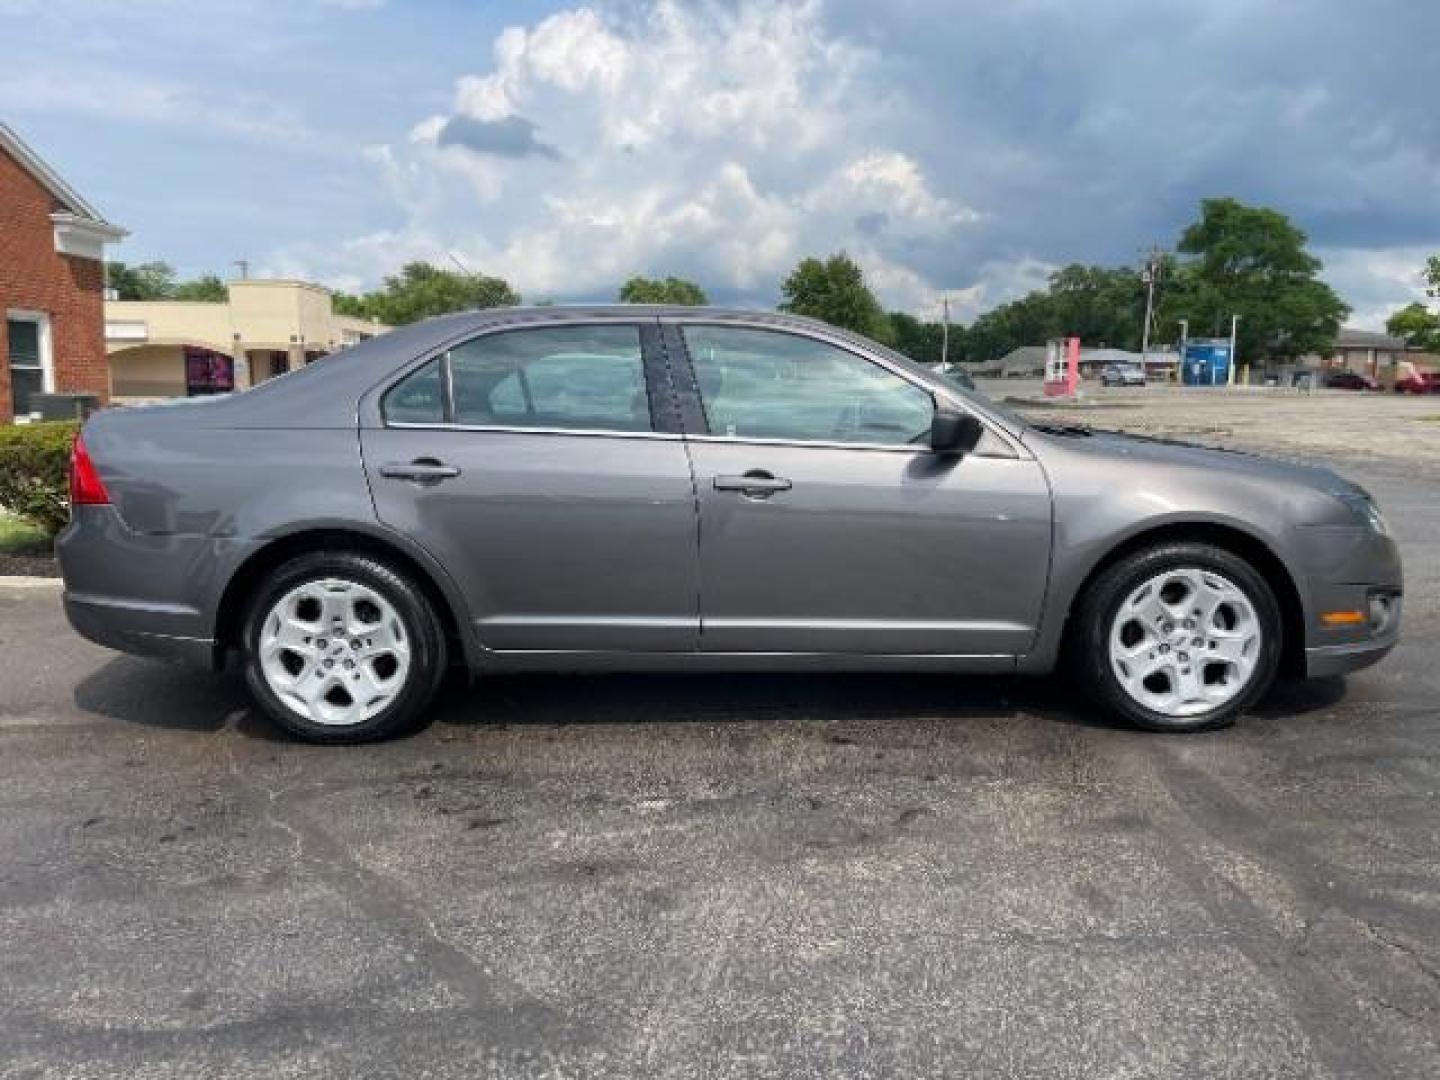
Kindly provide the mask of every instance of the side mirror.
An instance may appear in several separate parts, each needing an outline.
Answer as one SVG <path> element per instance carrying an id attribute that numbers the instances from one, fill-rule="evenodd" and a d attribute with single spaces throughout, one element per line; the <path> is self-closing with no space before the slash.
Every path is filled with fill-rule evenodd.
<path id="1" fill-rule="evenodd" d="M 935 454 L 943 456 L 962 456 L 974 450 L 985 433 L 984 425 L 971 414 L 948 405 L 941 404 L 937 407 L 932 420 L 930 435 L 930 445 Z"/>

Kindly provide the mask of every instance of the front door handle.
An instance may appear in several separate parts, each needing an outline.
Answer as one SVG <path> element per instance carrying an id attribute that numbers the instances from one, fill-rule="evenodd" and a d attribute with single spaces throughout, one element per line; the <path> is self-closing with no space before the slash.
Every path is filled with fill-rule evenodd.
<path id="1" fill-rule="evenodd" d="M 423 484 L 432 484 L 461 475 L 459 468 L 445 464 L 433 458 L 420 458 L 407 463 L 389 463 L 378 467 L 380 475 L 387 478 L 405 480 Z"/>
<path id="2" fill-rule="evenodd" d="M 793 485 L 789 479 L 774 476 L 762 470 L 752 470 L 741 476 L 721 475 L 715 476 L 713 482 L 714 489 L 718 491 L 738 491 L 750 497 L 767 497 L 773 493 L 791 490 Z"/>

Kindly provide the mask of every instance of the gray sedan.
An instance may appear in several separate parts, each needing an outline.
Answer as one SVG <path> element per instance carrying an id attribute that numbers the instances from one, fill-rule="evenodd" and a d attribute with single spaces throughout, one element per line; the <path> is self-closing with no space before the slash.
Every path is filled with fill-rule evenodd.
<path id="1" fill-rule="evenodd" d="M 1143 367 L 1137 364 L 1109 364 L 1104 367 L 1101 374 L 1102 386 L 1145 386 L 1147 381 L 1145 372 Z"/>
<path id="2" fill-rule="evenodd" d="M 101 412 L 87 423 L 75 449 L 72 521 L 59 540 L 67 614 L 80 634 L 118 649 L 218 666 L 236 658 L 259 705 L 280 725 L 312 741 L 356 741 L 387 736 L 417 723 L 450 665 L 478 674 L 512 670 L 907 671 L 1052 673 L 1064 663 L 1104 711 L 1151 730 L 1187 731 L 1226 725 L 1256 701 L 1279 674 L 1325 676 L 1375 663 L 1397 643 L 1401 614 L 1401 566 L 1383 519 L 1366 492 L 1326 470 L 1069 427 L 1035 425 L 869 341 L 799 317 L 694 308 L 546 308 L 467 312 L 403 328 L 231 397 Z"/>

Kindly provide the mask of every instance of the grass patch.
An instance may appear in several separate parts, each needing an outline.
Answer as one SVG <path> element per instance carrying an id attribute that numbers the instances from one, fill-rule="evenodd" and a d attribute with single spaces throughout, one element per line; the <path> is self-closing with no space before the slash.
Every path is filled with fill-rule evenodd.
<path id="1" fill-rule="evenodd" d="M 0 508 L 0 555 L 48 555 L 51 549 L 51 542 L 45 531 L 39 527 L 22 520 Z"/>

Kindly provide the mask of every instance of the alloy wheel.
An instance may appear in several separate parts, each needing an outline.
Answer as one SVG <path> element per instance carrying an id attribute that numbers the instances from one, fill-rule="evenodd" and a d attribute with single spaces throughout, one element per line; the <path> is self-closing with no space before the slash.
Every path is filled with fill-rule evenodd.
<path id="1" fill-rule="evenodd" d="M 1178 718 L 1203 716 L 1226 705 L 1244 692 L 1254 678 L 1262 653 L 1263 629 L 1253 601 L 1236 583 L 1210 569 L 1182 566 L 1150 577 L 1133 590 L 1119 606 L 1109 632 L 1109 660 L 1122 689 L 1138 704 L 1164 716 Z"/>
<path id="2" fill-rule="evenodd" d="M 291 711 L 317 724 L 339 727 L 362 724 L 384 710 L 404 689 L 411 667 L 411 645 L 405 626 L 394 605 L 374 589 L 354 581 L 329 577 L 303 583 L 285 593 L 270 608 L 261 624 L 258 650 L 261 672 L 269 688 Z"/>

